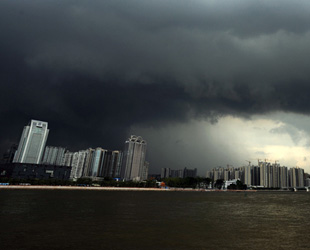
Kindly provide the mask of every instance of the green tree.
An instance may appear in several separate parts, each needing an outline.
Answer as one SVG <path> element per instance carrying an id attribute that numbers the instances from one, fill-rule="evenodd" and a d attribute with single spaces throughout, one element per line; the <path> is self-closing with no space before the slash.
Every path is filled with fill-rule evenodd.
<path id="1" fill-rule="evenodd" d="M 241 182 L 243 181 L 237 180 L 236 185 L 238 190 L 246 190 L 247 189 L 247 185 L 246 185 Z"/>
<path id="2" fill-rule="evenodd" d="M 80 185 L 91 185 L 93 183 L 91 178 L 80 178 L 78 179 L 77 180 L 77 184 Z"/>
<path id="3" fill-rule="evenodd" d="M 217 179 L 215 185 L 214 186 L 219 189 L 223 189 L 222 188 L 224 181 L 223 179 Z"/>

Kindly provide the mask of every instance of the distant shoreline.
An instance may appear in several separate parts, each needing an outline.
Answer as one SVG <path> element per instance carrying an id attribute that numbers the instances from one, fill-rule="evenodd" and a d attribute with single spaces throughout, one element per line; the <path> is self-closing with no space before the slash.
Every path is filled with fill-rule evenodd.
<path id="1" fill-rule="evenodd" d="M 0 186 L 0 189 L 36 189 L 55 190 L 97 190 L 116 191 L 166 191 L 165 189 L 155 188 L 148 188 L 128 187 L 104 187 L 84 186 L 60 186 L 30 185 L 9 185 L 5 186 Z"/>
<path id="2" fill-rule="evenodd" d="M 140 187 L 107 187 L 85 186 L 59 186 L 39 185 L 0 185 L 0 189 L 11 189 L 11 190 L 15 189 L 42 190 L 86 190 L 109 191 L 144 191 L 167 192 L 213 192 L 234 192 L 232 193 L 239 192 L 292 192 L 292 190 L 270 190 L 266 189 L 252 190 L 230 190 L 208 189 L 202 189 L 180 188 L 166 188 L 168 189 L 162 188 Z M 299 190 L 296 192 L 304 192 L 307 190 Z"/>
<path id="3" fill-rule="evenodd" d="M 105 187 L 83 186 L 55 186 L 33 185 L 5 185 L 1 186 L 0 184 L 0 189 L 29 189 L 33 190 L 37 189 L 48 190 L 88 190 L 109 191 L 151 191 L 172 192 L 255 192 L 258 190 L 225 190 L 209 189 L 205 189 L 175 188 L 167 188 L 169 189 L 161 188 L 154 188 L 132 187 Z"/>

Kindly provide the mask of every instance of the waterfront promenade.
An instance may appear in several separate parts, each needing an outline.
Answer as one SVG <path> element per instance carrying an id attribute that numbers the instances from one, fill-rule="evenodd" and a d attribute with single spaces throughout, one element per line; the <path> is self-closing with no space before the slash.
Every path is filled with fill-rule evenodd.
<path id="1" fill-rule="evenodd" d="M 256 190 L 226 190 L 210 189 L 206 189 L 176 188 L 167 188 L 169 189 L 161 188 L 157 188 L 129 187 L 106 187 L 84 186 L 55 186 L 33 185 L 5 185 L 1 186 L 0 184 L 0 190 L 3 189 L 36 189 L 57 190 L 88 190 L 109 191 L 149 191 L 172 192 L 170 191 L 176 192 L 174 191 L 183 192 L 256 192 Z"/>
<path id="2" fill-rule="evenodd" d="M 150 188 L 130 187 L 105 187 L 85 186 L 53 186 L 33 185 L 9 185 L 5 186 L 0 186 L 0 189 L 39 189 L 58 190 L 96 190 L 115 191 L 166 191 L 166 189 L 154 188 Z"/>

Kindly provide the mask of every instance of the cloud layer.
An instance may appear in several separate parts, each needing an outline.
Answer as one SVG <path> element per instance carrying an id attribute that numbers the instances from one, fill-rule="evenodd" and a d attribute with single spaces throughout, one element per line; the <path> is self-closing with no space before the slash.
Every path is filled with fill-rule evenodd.
<path id="1" fill-rule="evenodd" d="M 224 116 L 247 117 L 258 114 L 267 114 L 278 111 L 309 114 L 310 108 L 308 97 L 310 90 L 309 79 L 310 29 L 310 3 L 303 1 L 296 3 L 289 1 L 196 1 L 170 0 L 166 1 L 120 0 L 90 1 L 11 1 L 5 0 L 0 2 L 0 28 L 2 35 L 0 42 L 0 82 L 1 150 L 6 149 L 12 141 L 17 141 L 23 126 L 32 118 L 45 120 L 50 123 L 51 131 L 49 144 L 68 146 L 73 149 L 101 146 L 120 148 L 132 127 L 156 128 L 187 123 L 191 120 L 207 120 L 213 122 Z"/>

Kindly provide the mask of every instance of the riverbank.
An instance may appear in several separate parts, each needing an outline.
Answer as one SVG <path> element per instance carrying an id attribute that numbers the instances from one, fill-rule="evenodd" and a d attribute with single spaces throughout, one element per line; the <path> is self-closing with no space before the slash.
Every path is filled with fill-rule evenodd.
<path id="1" fill-rule="evenodd" d="M 291 192 L 295 190 L 289 189 L 286 190 L 282 189 L 257 189 L 239 190 L 223 189 L 225 190 L 219 189 L 202 189 L 180 188 L 162 188 L 140 187 L 112 187 L 90 186 L 69 186 L 37 185 L 0 185 L 0 189 L 34 189 L 57 190 L 86 190 L 109 191 L 145 191 L 168 192 Z M 306 189 L 298 189 L 294 192 L 306 192 Z"/>
<path id="2" fill-rule="evenodd" d="M 172 192 L 170 191 L 176 192 L 174 191 L 183 192 L 256 192 L 256 190 L 232 190 L 204 189 L 196 189 L 184 188 L 186 189 L 180 188 L 171 188 L 167 189 L 163 188 L 154 188 L 132 187 L 105 187 L 83 186 L 53 186 L 33 185 L 2 185 L 4 186 L 0 186 L 0 189 L 35 189 L 56 190 L 82 190 L 115 191 L 151 191 Z"/>
<path id="3" fill-rule="evenodd" d="M 155 188 L 150 188 L 130 187 L 104 187 L 84 186 L 52 186 L 34 185 L 9 185 L 5 186 L 0 186 L 0 189 L 38 189 L 57 190 L 97 190 L 116 191 L 166 191 L 165 189 Z"/>

